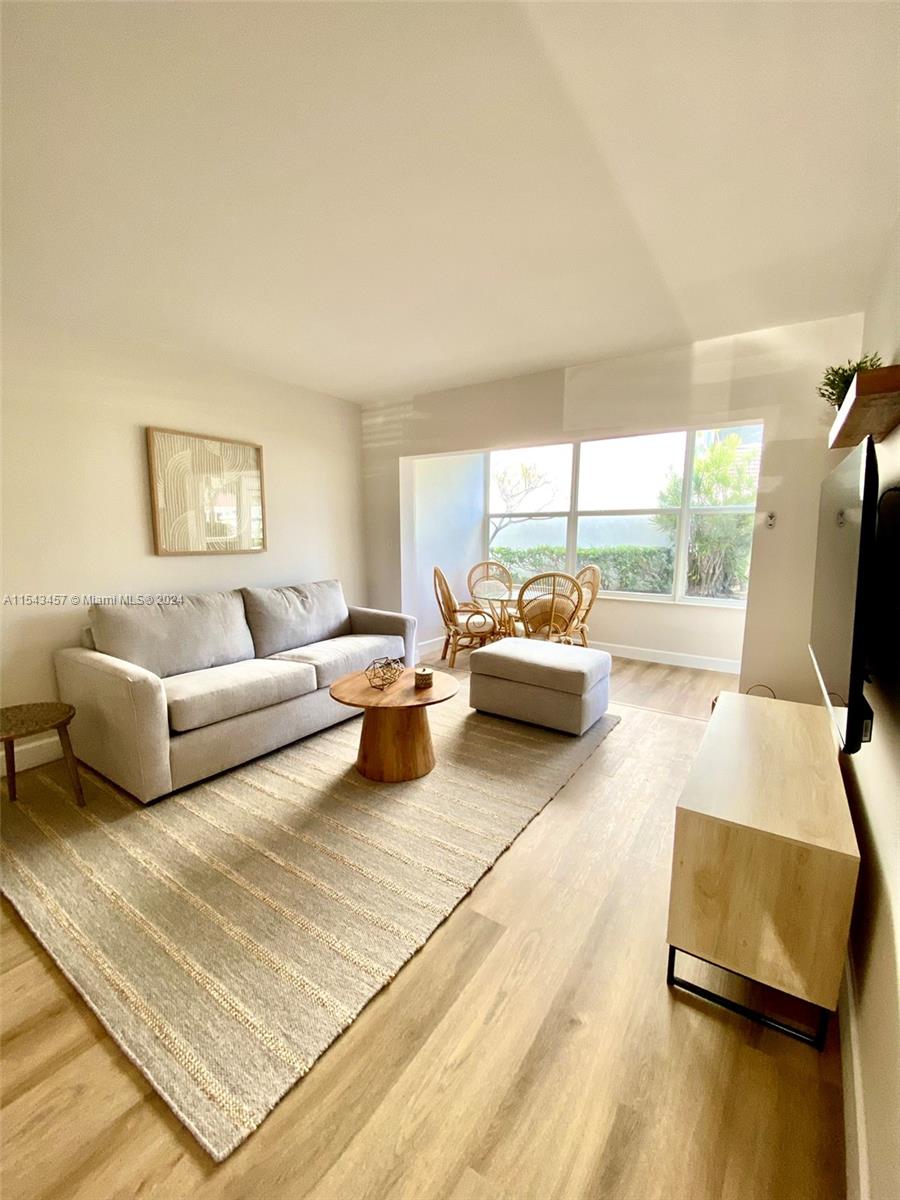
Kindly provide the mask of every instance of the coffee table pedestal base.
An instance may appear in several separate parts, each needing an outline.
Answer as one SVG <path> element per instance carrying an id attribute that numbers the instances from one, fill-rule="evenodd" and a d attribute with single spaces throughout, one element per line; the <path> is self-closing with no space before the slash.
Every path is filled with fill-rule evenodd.
<path id="1" fill-rule="evenodd" d="M 413 780 L 428 774 L 436 764 L 426 707 L 374 707 L 365 709 L 356 766 L 361 775 L 376 782 L 396 782 Z"/>

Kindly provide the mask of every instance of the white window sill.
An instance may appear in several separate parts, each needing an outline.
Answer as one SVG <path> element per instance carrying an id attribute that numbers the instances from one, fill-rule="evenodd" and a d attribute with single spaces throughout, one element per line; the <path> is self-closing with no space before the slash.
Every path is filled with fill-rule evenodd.
<path id="1" fill-rule="evenodd" d="M 700 597 L 683 597 L 676 599 L 672 596 L 660 596 L 656 595 L 606 591 L 601 590 L 597 596 L 597 600 L 621 600 L 643 604 L 658 604 L 670 607 L 675 606 L 694 608 L 716 608 L 734 610 L 742 612 L 746 611 L 746 601 L 708 598 Z"/>

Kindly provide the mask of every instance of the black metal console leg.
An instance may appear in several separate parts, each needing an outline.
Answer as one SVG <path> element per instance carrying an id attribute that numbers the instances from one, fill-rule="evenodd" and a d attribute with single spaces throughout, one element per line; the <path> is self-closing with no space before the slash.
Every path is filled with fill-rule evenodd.
<path id="1" fill-rule="evenodd" d="M 675 973 L 675 959 L 677 947 L 670 945 L 668 952 L 667 975 L 667 986 L 681 989 L 756 1023 L 811 1046 L 819 1051 L 823 1050 L 826 1041 L 830 1012 L 826 1009 L 820 1008 L 816 1030 L 812 1033 L 796 1026 L 790 1025 L 692 982 L 678 977 Z M 738 971 L 729 973 L 739 975 Z"/>

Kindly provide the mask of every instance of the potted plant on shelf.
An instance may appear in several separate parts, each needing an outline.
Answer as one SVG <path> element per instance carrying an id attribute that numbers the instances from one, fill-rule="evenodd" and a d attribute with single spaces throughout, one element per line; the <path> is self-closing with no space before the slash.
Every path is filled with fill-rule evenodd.
<path id="1" fill-rule="evenodd" d="M 818 395 L 836 410 L 839 410 L 846 396 L 851 383 L 857 372 L 877 369 L 882 365 L 879 353 L 865 355 L 855 363 L 849 359 L 845 365 L 827 367 L 817 391 Z"/>

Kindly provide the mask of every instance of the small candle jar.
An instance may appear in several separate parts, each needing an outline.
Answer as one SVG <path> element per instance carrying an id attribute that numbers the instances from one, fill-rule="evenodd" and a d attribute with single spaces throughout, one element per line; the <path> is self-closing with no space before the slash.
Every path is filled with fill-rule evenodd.
<path id="1" fill-rule="evenodd" d="M 419 666 L 415 668 L 415 689 L 421 689 L 430 688 L 433 684 L 433 672 L 432 668 L 425 666 Z"/>

